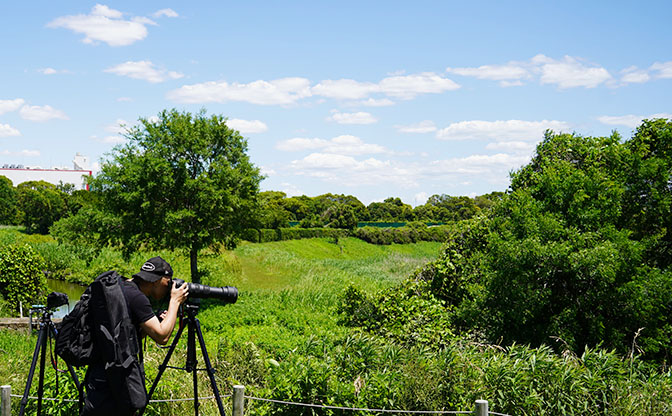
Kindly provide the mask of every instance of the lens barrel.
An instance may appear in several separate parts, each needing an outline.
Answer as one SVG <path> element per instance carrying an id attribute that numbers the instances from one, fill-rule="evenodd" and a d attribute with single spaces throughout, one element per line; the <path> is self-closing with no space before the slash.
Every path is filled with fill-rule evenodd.
<path id="1" fill-rule="evenodd" d="M 237 288 L 232 286 L 218 287 L 213 287 L 197 283 L 187 283 L 189 291 L 188 298 L 208 298 L 220 300 L 222 302 L 231 304 L 236 302 L 238 297 L 238 292 Z M 185 282 L 180 279 L 172 279 L 177 283 L 177 287 L 179 287 Z"/>

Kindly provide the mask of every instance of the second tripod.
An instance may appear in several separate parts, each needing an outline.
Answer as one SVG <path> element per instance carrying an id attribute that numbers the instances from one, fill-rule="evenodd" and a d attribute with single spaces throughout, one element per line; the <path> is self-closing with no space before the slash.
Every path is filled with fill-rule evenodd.
<path id="1" fill-rule="evenodd" d="M 47 346 L 47 342 L 49 338 L 56 339 L 56 331 L 55 326 L 51 318 L 52 310 L 48 307 L 40 305 L 31 309 L 40 315 L 38 337 L 33 355 L 27 381 L 21 402 L 19 414 L 20 416 L 24 415 L 32 382 L 36 368 L 38 357 L 40 358 L 39 377 L 37 395 L 38 404 L 37 405 L 37 415 L 41 415 L 44 386 L 44 376 Z M 68 365 L 68 370 L 75 383 L 77 388 L 81 393 L 81 386 L 78 378 L 72 366 Z"/>
<path id="2" fill-rule="evenodd" d="M 186 317 L 182 323 L 167 353 L 163 362 L 159 367 L 159 371 L 148 394 L 150 400 L 166 368 L 169 368 L 168 363 L 176 347 L 185 327 L 188 329 L 187 342 L 187 357 L 185 367 L 169 367 L 193 373 L 192 374 L 194 399 L 194 414 L 198 415 L 199 406 L 197 372 L 196 341 L 197 337 L 199 344 L 214 396 L 221 416 L 225 415 L 224 409 L 214 375 L 215 371 L 211 364 L 197 315 L 199 307 L 198 303 L 186 303 L 183 307 L 186 312 Z M 145 409 L 139 413 L 142 415 Z"/>

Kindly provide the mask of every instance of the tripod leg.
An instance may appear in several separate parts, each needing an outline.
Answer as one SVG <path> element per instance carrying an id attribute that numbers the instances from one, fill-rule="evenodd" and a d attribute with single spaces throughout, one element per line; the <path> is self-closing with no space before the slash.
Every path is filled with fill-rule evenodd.
<path id="1" fill-rule="evenodd" d="M 224 408 L 221 399 L 220 393 L 218 389 L 214 373 L 215 371 L 211 364 L 207 351 L 204 339 L 202 333 L 199 320 L 195 318 L 194 326 L 195 324 L 195 331 L 197 335 L 208 374 L 211 383 L 214 396 L 217 403 L 220 415 L 223 416 L 225 415 Z"/>
<path id="2" fill-rule="evenodd" d="M 47 330 L 46 325 L 43 329 L 44 331 L 44 335 L 42 339 L 41 349 L 42 348 L 40 359 L 40 369 L 38 385 L 38 393 L 37 391 L 38 398 L 38 402 L 37 415 L 41 415 L 43 393 L 44 381 L 44 374 L 46 357 L 47 343 L 48 336 L 47 335 Z"/>
<path id="3" fill-rule="evenodd" d="M 188 333 L 187 354 L 187 358 L 186 369 L 192 373 L 192 378 L 194 397 L 194 414 L 198 416 L 199 407 L 200 405 L 198 397 L 197 363 L 196 354 L 195 338 L 194 323 L 194 319 L 193 317 L 189 323 Z"/>
<path id="4" fill-rule="evenodd" d="M 184 326 L 181 326 L 178 331 L 174 338 L 172 343 L 162 363 L 159 367 L 159 371 L 150 388 L 147 399 L 151 400 L 153 394 L 158 384 L 161 377 L 164 372 L 175 349 L 179 340 L 184 329 Z M 138 412 L 138 416 L 142 416 L 145 410 L 145 407 Z"/>
<path id="5" fill-rule="evenodd" d="M 21 402 L 19 414 L 20 416 L 24 415 L 27 403 L 31 385 L 37 363 L 38 356 L 40 352 L 41 347 L 43 343 L 43 339 L 46 335 L 42 328 L 39 329 L 37 341 L 33 355 L 31 365 L 28 376 L 26 385 L 23 396 Z"/>

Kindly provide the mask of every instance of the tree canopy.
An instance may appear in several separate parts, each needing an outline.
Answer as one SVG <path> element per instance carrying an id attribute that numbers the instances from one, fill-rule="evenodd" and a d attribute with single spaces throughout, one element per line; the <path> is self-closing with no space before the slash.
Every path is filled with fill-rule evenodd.
<path id="1" fill-rule="evenodd" d="M 616 134 L 606 137 L 593 137 L 547 132 L 530 163 L 512 174 L 510 191 L 488 216 L 462 223 L 455 237 L 446 247 L 440 259 L 420 275 L 430 282 L 433 292 L 454 306 L 454 324 L 466 331 L 480 331 L 491 342 L 539 344 L 552 343 L 552 337 L 558 337 L 579 353 L 585 346 L 601 345 L 626 352 L 636 344 L 649 358 L 668 360 L 672 350 L 672 326 L 669 321 L 672 311 L 672 274 L 670 257 L 672 192 L 672 123 L 665 120 L 644 121 L 630 140 L 624 141 Z"/>
<path id="2" fill-rule="evenodd" d="M 18 200 L 18 204 L 21 220 L 28 232 L 34 232 L 42 234 L 47 234 L 51 225 L 56 221 L 66 216 L 68 212 L 65 195 L 56 185 L 43 181 L 29 181 L 19 184 L 16 189 Z"/>
<path id="3" fill-rule="evenodd" d="M 119 241 L 128 252 L 143 244 L 153 247 L 183 248 L 189 251 L 191 260 L 191 276 L 193 281 L 199 281 L 197 259 L 199 250 L 216 241 L 229 241 L 254 222 L 259 184 L 262 179 L 258 168 L 251 163 L 247 154 L 247 142 L 238 132 L 228 127 L 224 118 L 218 115 L 207 116 L 204 110 L 196 114 L 174 110 L 164 110 L 154 119 L 140 118 L 140 126 L 130 129 L 125 135 L 127 143 L 114 149 L 109 159 L 102 164 L 100 173 L 91 180 L 91 189 L 100 195 L 98 208 L 115 218 L 116 227 L 100 231 L 106 239 Z"/>

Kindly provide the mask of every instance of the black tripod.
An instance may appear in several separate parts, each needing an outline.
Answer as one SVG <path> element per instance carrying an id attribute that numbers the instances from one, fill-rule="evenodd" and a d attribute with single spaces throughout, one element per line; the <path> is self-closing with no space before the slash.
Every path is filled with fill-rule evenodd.
<path id="1" fill-rule="evenodd" d="M 40 355 L 40 367 L 37 397 L 38 402 L 37 415 L 41 415 L 42 406 L 44 379 L 44 374 L 47 345 L 47 341 L 49 337 L 56 338 L 56 331 L 55 326 L 51 318 L 52 310 L 44 306 L 40 306 L 32 309 L 41 314 L 39 325 L 38 338 L 33 355 L 28 377 L 21 403 L 19 414 L 20 416 L 24 415 L 25 409 L 28 401 L 28 397 L 34 375 L 38 357 Z M 81 391 L 79 380 L 72 366 L 66 363 L 70 374 L 72 377 L 78 390 Z"/>
<path id="2" fill-rule="evenodd" d="M 150 400 L 156 388 L 163 373 L 169 366 L 167 365 L 176 347 L 185 327 L 188 327 L 187 350 L 187 357 L 185 367 L 169 367 L 187 371 L 192 373 L 194 397 L 194 413 L 198 416 L 199 404 L 198 393 L 197 372 L 196 343 L 197 336 L 200 345 L 201 351 L 212 387 L 212 388 L 219 410 L 221 416 L 225 415 L 223 406 L 214 375 L 215 371 L 211 364 L 202 333 L 199 320 L 196 316 L 198 312 L 199 305 L 195 303 L 186 303 L 183 307 L 186 312 L 186 319 L 180 327 L 167 353 L 163 362 L 159 367 L 159 371 L 148 394 Z M 140 411 L 140 415 L 144 414 L 144 409 Z"/>

